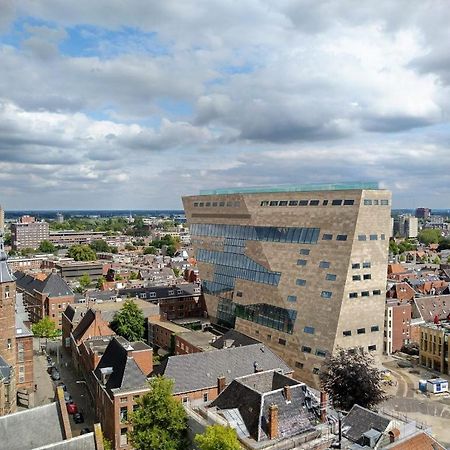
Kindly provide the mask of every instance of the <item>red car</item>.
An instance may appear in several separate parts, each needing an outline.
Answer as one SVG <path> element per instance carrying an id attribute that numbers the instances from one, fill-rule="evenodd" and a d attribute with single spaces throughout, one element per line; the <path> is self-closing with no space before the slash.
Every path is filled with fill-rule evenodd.
<path id="1" fill-rule="evenodd" d="M 77 404 L 73 402 L 69 403 L 67 403 L 67 410 L 68 414 L 76 414 L 78 411 Z"/>

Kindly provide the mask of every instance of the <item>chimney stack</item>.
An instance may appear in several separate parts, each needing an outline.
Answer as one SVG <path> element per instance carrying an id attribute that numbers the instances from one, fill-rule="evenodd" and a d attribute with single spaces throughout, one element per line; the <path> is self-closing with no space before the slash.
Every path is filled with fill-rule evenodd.
<path id="1" fill-rule="evenodd" d="M 274 404 L 271 404 L 269 408 L 269 412 L 268 435 L 269 439 L 276 439 L 278 436 L 278 406 Z"/>
<path id="2" fill-rule="evenodd" d="M 327 420 L 327 408 L 328 396 L 325 392 L 321 391 L 320 394 L 320 416 L 321 422 L 325 423 Z"/>
<path id="3" fill-rule="evenodd" d="M 289 385 L 285 385 L 283 389 L 283 394 L 285 398 L 286 402 L 291 402 L 291 387 Z"/>
<path id="4" fill-rule="evenodd" d="M 217 387 L 218 395 L 225 389 L 226 381 L 225 377 L 223 376 L 221 376 L 217 378 Z"/>

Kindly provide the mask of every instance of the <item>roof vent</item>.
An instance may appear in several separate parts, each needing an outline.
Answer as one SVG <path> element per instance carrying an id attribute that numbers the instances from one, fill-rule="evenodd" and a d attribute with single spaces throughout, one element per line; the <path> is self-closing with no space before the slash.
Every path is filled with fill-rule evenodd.
<path id="1" fill-rule="evenodd" d="M 101 375 L 101 381 L 103 385 L 106 385 L 109 379 L 109 378 L 113 372 L 113 368 L 111 367 L 105 367 L 100 369 Z"/>

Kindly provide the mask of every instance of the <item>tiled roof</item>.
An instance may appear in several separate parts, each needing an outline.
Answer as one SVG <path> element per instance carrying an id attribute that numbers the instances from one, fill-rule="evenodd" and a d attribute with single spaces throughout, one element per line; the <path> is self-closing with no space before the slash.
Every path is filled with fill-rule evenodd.
<path id="1" fill-rule="evenodd" d="M 42 280 L 37 277 L 32 276 L 19 271 L 14 273 L 17 285 L 21 290 L 32 293 L 34 290 L 40 293 L 44 293 L 49 297 L 73 296 L 74 294 L 68 285 L 60 275 L 56 273 L 52 273 Z"/>
<path id="2" fill-rule="evenodd" d="M 438 443 L 437 441 L 427 434 L 423 432 L 414 435 L 409 438 L 404 439 L 396 443 L 387 446 L 386 449 L 401 450 L 446 450 L 445 447 Z"/>
<path id="3" fill-rule="evenodd" d="M 426 322 L 432 322 L 437 315 L 440 320 L 449 318 L 450 312 L 450 295 L 443 295 L 441 296 L 434 296 L 418 297 L 414 299 L 415 308 L 416 314 L 418 313 L 421 318 Z"/>
<path id="4" fill-rule="evenodd" d="M 109 336 L 115 334 L 113 330 L 109 328 L 106 321 L 102 318 L 100 314 L 96 315 L 92 309 L 89 309 L 85 314 L 74 330 L 73 335 L 74 339 L 77 341 L 84 337 L 86 332 L 93 323 L 94 327 L 91 334 L 93 336 Z"/>
<path id="5" fill-rule="evenodd" d="M 238 330 L 231 329 L 211 344 L 214 347 L 219 349 L 223 348 L 226 343 L 231 344 L 230 347 L 237 347 L 250 345 L 254 344 L 259 343 L 259 341 L 251 337 L 237 331 Z"/>
<path id="6" fill-rule="evenodd" d="M 346 417 L 343 419 L 342 424 L 343 435 L 353 442 L 357 442 L 363 434 L 371 429 L 375 429 L 383 433 L 386 429 L 390 422 L 390 419 L 384 417 L 376 413 L 358 405 L 354 405 Z"/>
<path id="7" fill-rule="evenodd" d="M 114 389 L 125 390 L 141 389 L 146 387 L 147 374 L 144 374 L 132 357 L 128 357 L 128 350 L 133 348 L 129 342 L 122 337 L 118 336 L 113 338 L 107 347 L 104 354 L 101 359 L 94 372 L 97 379 L 101 381 L 102 377 L 101 369 L 108 368 L 112 368 L 112 372 L 106 384 L 106 389 L 110 391 Z"/>
<path id="8" fill-rule="evenodd" d="M 162 374 L 168 378 L 174 380 L 174 394 L 189 392 L 216 386 L 218 377 L 225 376 L 227 384 L 238 377 L 254 373 L 255 366 L 262 370 L 281 369 L 282 373 L 292 373 L 292 369 L 287 366 L 285 362 L 269 349 L 262 344 L 255 344 L 242 347 L 237 347 L 208 352 L 193 353 L 184 355 L 171 356 L 155 369 L 155 374 Z"/>

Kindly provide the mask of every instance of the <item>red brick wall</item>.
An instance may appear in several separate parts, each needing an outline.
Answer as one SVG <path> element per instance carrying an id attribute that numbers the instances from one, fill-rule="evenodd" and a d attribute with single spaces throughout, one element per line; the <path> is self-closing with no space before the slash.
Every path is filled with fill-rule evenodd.
<path id="1" fill-rule="evenodd" d="M 44 314 L 50 318 L 55 324 L 58 329 L 62 329 L 62 314 L 66 308 L 68 304 L 74 303 L 74 296 L 64 296 L 62 297 L 54 297 L 50 298 L 46 297 L 44 303 Z"/>
<path id="2" fill-rule="evenodd" d="M 392 311 L 392 352 L 399 351 L 406 341 L 411 339 L 410 334 L 410 324 L 412 313 L 411 303 L 405 303 L 403 304 L 393 306 Z"/>
<path id="3" fill-rule="evenodd" d="M 179 335 L 175 335 L 175 354 L 177 355 L 193 353 L 202 352 L 202 350 L 190 343 L 189 343 Z"/>
<path id="4" fill-rule="evenodd" d="M 144 374 L 148 375 L 152 372 L 153 368 L 153 351 L 150 349 L 145 349 L 147 350 L 133 351 L 132 355 L 135 361 Z"/>
<path id="5" fill-rule="evenodd" d="M 16 339 L 17 357 L 16 378 L 17 388 L 30 388 L 34 387 L 33 362 L 33 339 L 32 335 L 27 337 L 17 337 Z M 24 380 L 23 382 L 19 382 L 21 370 L 21 365 L 23 368 Z M 23 359 L 21 362 L 21 356 L 18 350 L 21 344 L 23 345 L 23 352 L 20 353 L 23 355 Z"/>

